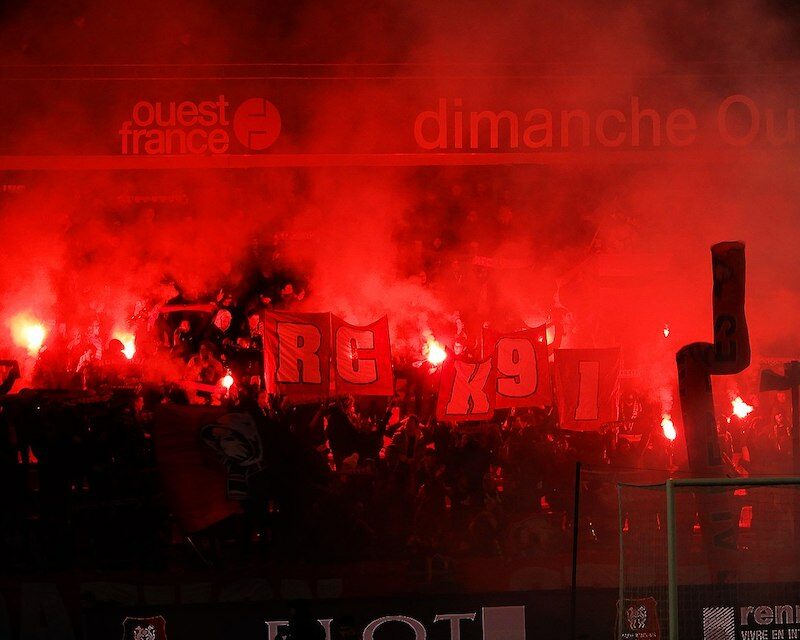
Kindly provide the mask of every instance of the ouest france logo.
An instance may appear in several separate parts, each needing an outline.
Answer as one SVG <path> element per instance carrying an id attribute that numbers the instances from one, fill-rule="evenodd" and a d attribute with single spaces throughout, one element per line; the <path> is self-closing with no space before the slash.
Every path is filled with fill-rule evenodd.
<path id="1" fill-rule="evenodd" d="M 197 101 L 138 101 L 131 107 L 129 119 L 123 121 L 118 132 L 120 143 L 120 152 L 124 155 L 216 155 L 228 153 L 234 138 L 246 151 L 264 151 L 278 139 L 281 131 L 281 116 L 274 104 L 265 98 L 249 98 L 234 106 L 222 93 L 215 98 Z"/>

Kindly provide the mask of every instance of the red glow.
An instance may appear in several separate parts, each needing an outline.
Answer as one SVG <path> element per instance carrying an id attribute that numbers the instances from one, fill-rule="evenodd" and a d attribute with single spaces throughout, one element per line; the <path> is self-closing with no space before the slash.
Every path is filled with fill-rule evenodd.
<path id="1" fill-rule="evenodd" d="M 44 343 L 47 333 L 46 329 L 41 322 L 27 314 L 19 314 L 11 319 L 9 324 L 14 342 L 19 346 L 24 348 L 28 351 L 29 355 L 37 355 Z"/>
<path id="2" fill-rule="evenodd" d="M 133 359 L 136 351 L 135 340 L 135 335 L 125 332 L 118 331 L 113 333 L 112 337 L 120 341 L 124 345 L 123 352 L 125 356 L 129 360 Z"/>
<path id="3" fill-rule="evenodd" d="M 228 372 L 220 381 L 221 386 L 227 390 L 228 390 L 232 387 L 234 383 L 234 379 L 232 375 Z"/>
<path id="4" fill-rule="evenodd" d="M 747 505 L 741 508 L 739 522 L 739 528 L 744 529 L 750 529 L 751 527 L 753 515 L 753 509 L 752 505 Z"/>
<path id="5" fill-rule="evenodd" d="M 423 349 L 423 352 L 430 364 L 437 366 L 444 362 L 447 357 L 446 349 L 432 337 L 428 341 Z"/>
<path id="6" fill-rule="evenodd" d="M 663 330 L 663 334 L 665 338 L 669 337 L 670 334 L 670 330 L 669 325 L 665 324 Z"/>
<path id="7" fill-rule="evenodd" d="M 753 410 L 753 406 L 749 405 L 739 396 L 738 396 L 732 400 L 732 408 L 733 414 L 742 419 L 748 416 Z"/>
<path id="8" fill-rule="evenodd" d="M 661 423 L 662 430 L 665 438 L 671 441 L 675 440 L 677 436 L 676 430 L 673 422 L 669 414 L 664 414 Z"/>

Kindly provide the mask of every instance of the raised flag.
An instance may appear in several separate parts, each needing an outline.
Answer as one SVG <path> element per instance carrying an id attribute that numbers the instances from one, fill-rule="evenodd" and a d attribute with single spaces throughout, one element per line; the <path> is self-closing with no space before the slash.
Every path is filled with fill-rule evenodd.
<path id="1" fill-rule="evenodd" d="M 265 312 L 264 325 L 265 386 L 268 392 L 294 397 L 319 398 L 330 394 L 330 313 L 307 313 Z"/>
<path id="2" fill-rule="evenodd" d="M 436 412 L 437 420 L 453 422 L 490 419 L 494 413 L 496 393 L 496 377 L 492 358 L 474 362 L 458 358 L 450 352 L 442 365 Z"/>
<path id="3" fill-rule="evenodd" d="M 555 351 L 555 382 L 559 413 L 562 428 L 570 430 L 581 431 L 599 430 L 602 424 L 617 421 L 620 365 L 620 348 L 607 349 L 560 349 Z"/>
<path id="4" fill-rule="evenodd" d="M 228 497 L 228 474 L 215 453 L 203 440 L 202 433 L 207 426 L 217 424 L 229 410 L 219 407 L 166 404 L 159 407 L 154 416 L 154 430 L 159 472 L 162 478 L 166 503 L 173 513 L 184 532 L 190 533 L 202 530 L 240 511 L 238 503 Z"/>
<path id="5" fill-rule="evenodd" d="M 552 404 L 552 391 L 546 334 L 546 329 L 544 325 L 539 327 L 502 335 L 495 337 L 493 352 L 496 371 L 496 408 L 543 406 Z"/>
<path id="6" fill-rule="evenodd" d="M 365 326 L 351 325 L 335 315 L 332 318 L 332 332 L 334 383 L 338 395 L 385 396 L 392 396 L 394 392 L 393 376 L 388 321 L 385 316 L 373 323 Z"/>

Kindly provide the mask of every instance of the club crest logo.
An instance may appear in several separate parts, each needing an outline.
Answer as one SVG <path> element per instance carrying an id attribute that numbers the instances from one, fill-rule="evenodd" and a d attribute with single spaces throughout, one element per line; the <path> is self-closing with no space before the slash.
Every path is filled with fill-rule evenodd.
<path id="1" fill-rule="evenodd" d="M 133 634 L 133 640 L 156 640 L 156 633 L 155 628 L 151 625 L 145 626 L 147 627 L 135 626 Z"/>
<path id="2" fill-rule="evenodd" d="M 126 618 L 123 622 L 123 640 L 167 640 L 165 619 L 161 616 L 151 616 L 153 617 L 133 618 Z"/>
<path id="3" fill-rule="evenodd" d="M 648 615 L 647 608 L 643 605 L 637 606 L 639 607 L 631 606 L 627 608 L 626 615 L 628 625 L 630 630 L 641 630 L 646 628 Z"/>
<path id="4" fill-rule="evenodd" d="M 660 628 L 658 618 L 658 604 L 653 597 L 627 599 L 622 603 L 618 603 L 618 618 L 619 640 L 660 640 Z"/>

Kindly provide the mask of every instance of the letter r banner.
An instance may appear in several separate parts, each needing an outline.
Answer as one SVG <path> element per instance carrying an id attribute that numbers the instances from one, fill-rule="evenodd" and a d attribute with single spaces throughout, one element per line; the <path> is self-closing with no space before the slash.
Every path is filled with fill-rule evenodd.
<path id="1" fill-rule="evenodd" d="M 330 313 L 282 313 L 264 312 L 264 346 L 266 390 L 271 393 L 277 393 L 291 397 L 324 397 L 329 394 L 330 374 Z"/>

